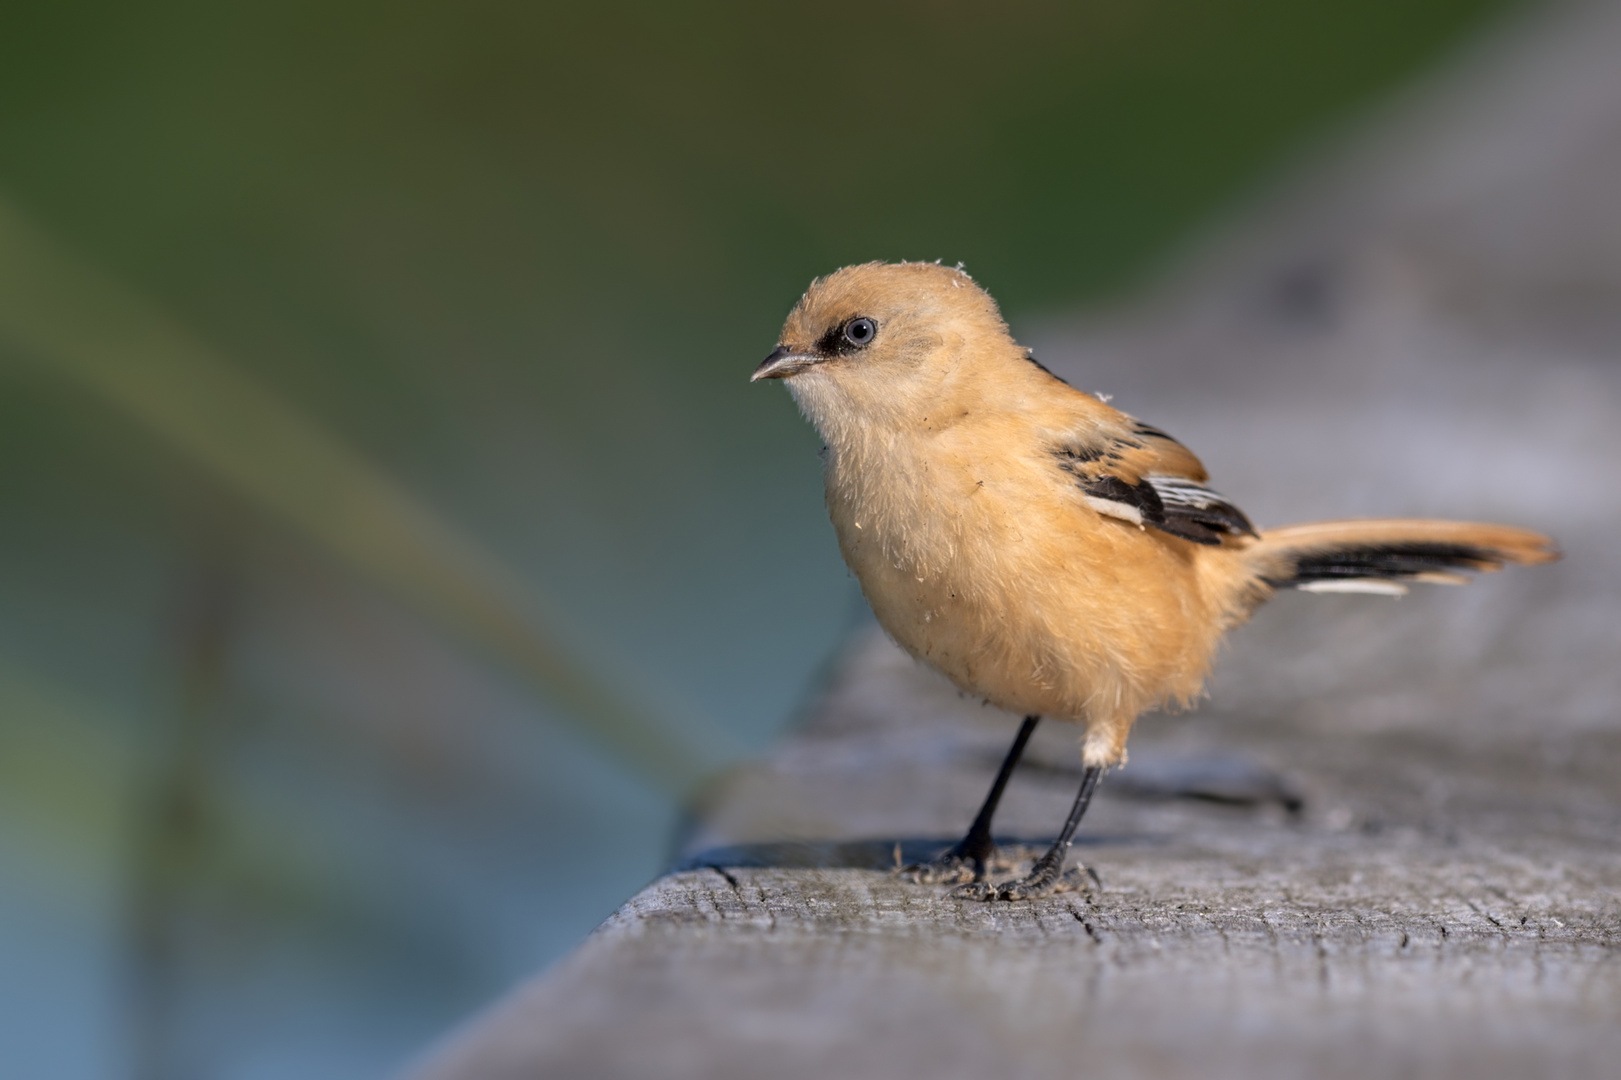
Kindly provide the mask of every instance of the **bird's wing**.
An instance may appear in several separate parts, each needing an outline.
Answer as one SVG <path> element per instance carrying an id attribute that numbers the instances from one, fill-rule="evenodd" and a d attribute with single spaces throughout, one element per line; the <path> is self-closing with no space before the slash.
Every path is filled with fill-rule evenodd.
<path id="1" fill-rule="evenodd" d="M 1112 416 L 1092 417 L 1084 429 L 1064 438 L 1053 452 L 1059 467 L 1081 490 L 1087 504 L 1100 513 L 1201 544 L 1218 545 L 1225 536 L 1258 535 L 1247 517 L 1232 503 L 1205 485 L 1206 471 L 1194 454 L 1166 433 L 1111 409 Z"/>

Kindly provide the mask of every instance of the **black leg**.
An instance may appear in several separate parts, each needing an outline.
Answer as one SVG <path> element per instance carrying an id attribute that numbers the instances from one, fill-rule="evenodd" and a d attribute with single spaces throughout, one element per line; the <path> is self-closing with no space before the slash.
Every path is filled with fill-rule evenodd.
<path id="1" fill-rule="evenodd" d="M 1040 717 L 1028 716 L 1024 720 L 972 825 L 962 840 L 932 862 L 915 865 L 907 868 L 914 880 L 927 883 L 954 881 L 979 881 L 984 878 L 988 863 L 995 850 L 991 829 L 993 818 L 1009 778 L 1021 757 Z"/>
<path id="2" fill-rule="evenodd" d="M 1085 769 L 1080 789 L 1060 834 L 1048 851 L 1035 862 L 1029 875 L 1020 880 L 993 886 L 979 879 L 953 890 L 951 895 L 972 899 L 990 900 L 994 899 L 1009 900 L 1041 898 L 1058 891 L 1063 883 L 1063 864 L 1074 834 L 1084 814 L 1103 771 L 1101 767 L 1093 766 Z"/>

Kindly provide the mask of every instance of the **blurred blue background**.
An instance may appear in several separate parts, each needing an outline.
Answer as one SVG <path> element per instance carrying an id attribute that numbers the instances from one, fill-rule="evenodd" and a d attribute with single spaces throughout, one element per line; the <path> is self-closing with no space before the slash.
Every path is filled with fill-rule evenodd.
<path id="1" fill-rule="evenodd" d="M 712 770 L 769 746 L 863 607 L 824 522 L 815 439 L 780 389 L 745 382 L 809 278 L 854 260 L 937 257 L 966 263 L 1014 320 L 1105 299 L 1138 281 L 1184 237 L 1334 127 L 1440 60 L 1500 10 L 1485 0 L 740 4 L 160 3 L 12 4 L 0 11 L 0 1072 L 15 1077 L 307 1078 L 387 1075 L 460 1017 L 566 951 L 662 865 L 684 797 Z"/>

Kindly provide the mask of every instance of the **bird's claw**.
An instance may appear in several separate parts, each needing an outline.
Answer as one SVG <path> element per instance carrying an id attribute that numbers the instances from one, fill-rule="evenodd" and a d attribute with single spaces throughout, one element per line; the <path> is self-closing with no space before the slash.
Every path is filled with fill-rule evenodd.
<path id="1" fill-rule="evenodd" d="M 1045 865 L 1038 863 L 1027 877 L 997 884 L 983 881 L 975 881 L 958 886 L 947 893 L 949 899 L 980 901 L 1009 901 L 1038 899 L 1083 888 L 1101 887 L 1101 883 L 1094 871 L 1084 866 L 1077 866 L 1061 874 L 1057 865 Z"/>
<path id="2" fill-rule="evenodd" d="M 899 867 L 896 872 L 919 884 L 945 884 L 982 882 L 988 872 L 1003 872 L 1011 870 L 1017 862 L 1007 851 L 984 842 L 977 843 L 966 839 L 930 861 Z"/>
<path id="3" fill-rule="evenodd" d="M 911 864 L 901 868 L 898 872 L 917 884 L 944 884 L 961 882 L 973 883 L 980 875 L 974 860 L 953 851 L 949 851 L 928 862 Z"/>

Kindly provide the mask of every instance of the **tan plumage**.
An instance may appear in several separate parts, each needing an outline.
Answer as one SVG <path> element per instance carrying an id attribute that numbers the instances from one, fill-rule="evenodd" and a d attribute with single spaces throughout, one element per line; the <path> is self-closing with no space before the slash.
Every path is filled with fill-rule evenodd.
<path id="1" fill-rule="evenodd" d="M 1131 724 L 1145 709 L 1190 701 L 1200 692 L 1219 638 L 1278 588 L 1399 588 L 1402 581 L 1459 581 L 1458 569 L 1483 570 L 1556 558 L 1547 537 L 1502 526 L 1423 521 L 1345 521 L 1256 532 L 1241 512 L 1205 486 L 1205 468 L 1186 446 L 1049 374 L 1014 342 L 993 300 L 962 271 L 928 263 L 868 264 L 845 268 L 813 283 L 787 319 L 777 348 L 754 378 L 782 378 L 826 442 L 826 500 L 840 546 L 882 626 L 907 652 L 939 669 L 963 690 L 1014 712 L 1081 723 L 1084 762 L 1096 769 L 1121 762 Z"/>

